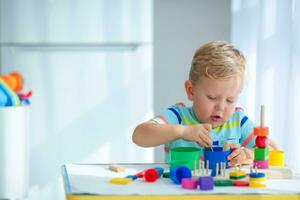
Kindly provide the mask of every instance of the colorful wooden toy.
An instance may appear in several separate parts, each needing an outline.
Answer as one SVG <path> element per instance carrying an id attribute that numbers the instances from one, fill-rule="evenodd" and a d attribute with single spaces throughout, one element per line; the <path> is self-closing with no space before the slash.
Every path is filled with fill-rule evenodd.
<path id="1" fill-rule="evenodd" d="M 223 151 L 223 147 L 212 147 L 213 151 L 208 151 L 204 150 L 204 160 L 207 161 L 208 159 L 209 163 L 209 169 L 213 170 L 212 171 L 211 175 L 214 176 L 216 176 L 216 164 L 221 162 L 226 164 L 226 168 L 228 168 L 228 160 L 227 158 L 231 151 L 230 149 L 226 151 Z"/>
<path id="2" fill-rule="evenodd" d="M 257 172 L 257 168 L 256 167 L 256 172 L 251 172 L 249 175 L 249 187 L 261 188 L 266 187 L 266 177 L 265 173 L 259 172 Z"/>
<path id="3" fill-rule="evenodd" d="M 269 154 L 269 162 L 270 166 L 279 166 L 281 167 L 285 166 L 285 153 L 284 151 L 276 150 L 271 150 Z"/>
<path id="4" fill-rule="evenodd" d="M 241 179 L 242 179 L 246 177 L 247 176 L 247 172 L 239 169 L 239 170 L 232 171 L 229 173 L 230 179 L 236 179 L 234 180 Z"/>
<path id="5" fill-rule="evenodd" d="M 245 181 L 234 181 L 234 186 L 241 187 L 248 187 L 249 186 L 249 182 Z"/>
<path id="6" fill-rule="evenodd" d="M 214 181 L 212 176 L 202 176 L 204 177 L 200 177 L 198 181 L 200 186 L 200 190 L 213 190 L 214 188 Z"/>
<path id="7" fill-rule="evenodd" d="M 158 171 L 156 169 L 152 168 L 151 169 L 147 169 L 144 173 L 144 178 L 146 182 L 155 182 L 159 177 L 160 176 Z"/>
<path id="8" fill-rule="evenodd" d="M 257 135 L 256 140 L 255 142 L 257 147 L 262 148 L 266 148 L 266 144 L 267 138 L 266 136 L 258 136 Z"/>
<path id="9" fill-rule="evenodd" d="M 269 160 L 269 148 L 255 148 L 254 153 L 256 161 L 257 160 Z"/>
<path id="10" fill-rule="evenodd" d="M 110 183 L 115 184 L 128 184 L 132 182 L 133 180 L 130 178 L 112 178 L 110 181 Z"/>
<path id="11" fill-rule="evenodd" d="M 254 154 L 254 159 L 253 163 L 257 168 L 262 169 L 268 169 L 269 167 L 269 149 L 267 148 L 266 147 L 267 136 L 269 135 L 269 128 L 264 126 L 264 117 L 265 109 L 263 105 L 261 106 L 260 121 L 260 127 L 255 127 L 254 130 L 254 135 L 257 136 L 256 141 L 256 146 Z"/>
<path id="12" fill-rule="evenodd" d="M 176 184 L 181 184 L 182 179 L 185 178 L 191 178 L 192 176 L 191 170 L 188 167 L 184 166 L 180 166 L 178 167 L 172 168 L 170 172 L 170 177 L 172 181 Z"/>
<path id="13" fill-rule="evenodd" d="M 215 186 L 233 186 L 234 184 L 235 183 L 231 180 L 215 180 L 214 183 Z"/>
<path id="14" fill-rule="evenodd" d="M 194 178 L 183 178 L 181 182 L 182 186 L 182 188 L 187 189 L 197 189 L 198 184 L 198 180 Z"/>
<path id="15" fill-rule="evenodd" d="M 123 166 L 114 164 L 113 165 L 109 165 L 109 170 L 116 172 L 124 172 L 125 170 L 125 168 Z"/>
<path id="16" fill-rule="evenodd" d="M 258 169 L 268 169 L 269 167 L 269 161 L 267 160 L 254 160 L 253 163 L 256 167 L 257 166 Z"/>

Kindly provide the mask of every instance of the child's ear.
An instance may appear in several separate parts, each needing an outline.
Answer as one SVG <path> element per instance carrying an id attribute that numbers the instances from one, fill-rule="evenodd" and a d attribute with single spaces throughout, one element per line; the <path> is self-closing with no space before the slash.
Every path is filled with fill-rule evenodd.
<path id="1" fill-rule="evenodd" d="M 193 86 L 190 80 L 186 80 L 185 83 L 185 88 L 187 96 L 190 101 L 193 101 L 193 94 L 194 96 L 193 90 Z"/>

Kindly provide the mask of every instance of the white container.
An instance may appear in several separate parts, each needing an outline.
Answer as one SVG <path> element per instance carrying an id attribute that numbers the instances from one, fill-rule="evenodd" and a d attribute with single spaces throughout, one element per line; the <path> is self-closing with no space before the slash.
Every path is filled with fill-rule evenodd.
<path id="1" fill-rule="evenodd" d="M 29 106 L 17 106 L 13 107 L 0 107 L 0 199 L 4 199 L 19 198 L 26 197 L 28 189 L 28 142 L 29 120 Z"/>

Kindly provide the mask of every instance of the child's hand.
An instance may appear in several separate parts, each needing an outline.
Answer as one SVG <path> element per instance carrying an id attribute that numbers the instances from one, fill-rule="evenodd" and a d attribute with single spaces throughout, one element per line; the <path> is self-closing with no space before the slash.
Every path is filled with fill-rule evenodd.
<path id="1" fill-rule="evenodd" d="M 208 147 L 212 146 L 212 137 L 210 133 L 210 131 L 212 128 L 211 124 L 198 124 L 196 125 L 184 126 L 184 130 L 181 136 L 182 139 L 193 141 L 196 141 L 199 145 L 204 147 Z"/>
<path id="2" fill-rule="evenodd" d="M 232 153 L 228 156 L 229 164 L 229 166 L 234 166 L 242 164 L 247 164 L 249 159 L 251 159 L 251 152 L 248 151 L 248 149 L 246 149 L 243 147 L 239 147 L 239 145 L 235 144 L 231 144 Z"/>
<path id="3" fill-rule="evenodd" d="M 266 140 L 266 147 L 270 148 L 270 150 L 278 150 L 279 149 L 275 142 L 269 138 Z"/>

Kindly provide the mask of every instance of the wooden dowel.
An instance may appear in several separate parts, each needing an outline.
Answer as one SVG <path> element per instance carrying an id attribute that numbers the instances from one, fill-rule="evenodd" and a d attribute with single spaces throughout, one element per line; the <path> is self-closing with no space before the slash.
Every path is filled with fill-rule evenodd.
<path id="1" fill-rule="evenodd" d="M 260 126 L 263 127 L 264 127 L 264 122 L 265 118 L 264 120 L 265 116 L 265 106 L 263 105 L 261 105 L 261 109 L 260 112 L 261 110 L 260 115 Z"/>

